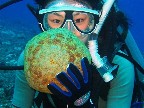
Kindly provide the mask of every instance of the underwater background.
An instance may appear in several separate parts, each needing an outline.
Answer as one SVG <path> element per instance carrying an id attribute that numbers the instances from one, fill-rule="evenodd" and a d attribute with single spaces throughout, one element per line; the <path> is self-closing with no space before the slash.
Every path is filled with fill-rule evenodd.
<path id="1" fill-rule="evenodd" d="M 14 66 L 17 64 L 17 60 L 20 54 L 24 48 L 27 42 L 34 36 L 40 33 L 41 32 L 38 26 L 36 18 L 33 16 L 26 6 L 28 3 L 34 5 L 35 5 L 32 0 L 23 0 L 19 2 L 11 5 L 1 10 L 0 11 L 0 66 L 6 65 L 7 66 Z M 144 10 L 143 8 L 144 0 L 117 0 L 117 3 L 120 10 L 124 12 L 129 20 L 130 26 L 130 30 L 142 54 L 144 54 Z M 9 108 L 11 104 L 11 101 L 13 92 L 15 75 L 15 71 L 0 70 L 0 108 Z M 9 0 L 0 0 L 0 5 L 8 1 Z"/>

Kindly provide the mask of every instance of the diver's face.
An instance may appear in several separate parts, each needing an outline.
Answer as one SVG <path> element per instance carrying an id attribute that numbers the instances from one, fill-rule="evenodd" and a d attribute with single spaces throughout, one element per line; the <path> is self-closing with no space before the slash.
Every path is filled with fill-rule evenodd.
<path id="1" fill-rule="evenodd" d="M 47 21 L 50 27 L 53 28 L 57 28 L 61 27 L 61 26 L 64 22 L 65 21 L 66 13 L 64 12 L 53 12 L 49 14 L 48 13 L 47 20 Z M 84 30 L 88 28 L 89 24 L 90 23 L 88 23 L 90 19 L 88 15 L 85 13 L 77 12 L 73 12 L 72 15 L 73 19 L 72 17 L 74 23 L 80 30 Z M 72 27 L 72 21 L 68 22 L 67 21 L 67 25 L 66 28 L 74 33 L 79 39 L 85 43 L 87 42 L 88 38 L 88 36 L 82 36 L 82 35 L 73 25 L 73 30 Z"/>
<path id="2" fill-rule="evenodd" d="M 48 30 L 52 28 L 65 28 L 69 30 L 75 34 L 79 39 L 85 43 L 86 43 L 88 39 L 88 35 L 92 33 L 95 29 L 96 25 L 98 21 L 98 17 L 99 15 L 98 11 L 94 10 L 92 10 L 91 6 L 86 2 L 83 0 L 55 0 L 51 2 L 44 8 L 46 9 L 41 9 L 39 12 L 39 14 L 44 14 L 43 21 L 43 28 L 46 30 Z"/>

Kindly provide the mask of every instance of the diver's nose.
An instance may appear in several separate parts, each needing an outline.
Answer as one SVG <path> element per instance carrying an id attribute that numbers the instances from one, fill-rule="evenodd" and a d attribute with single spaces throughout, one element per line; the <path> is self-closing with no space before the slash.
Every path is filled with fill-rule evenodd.
<path id="1" fill-rule="evenodd" d="M 74 33 L 75 29 L 73 22 L 70 20 L 71 21 L 66 21 L 66 22 L 63 27 L 64 28 L 65 28 Z"/>

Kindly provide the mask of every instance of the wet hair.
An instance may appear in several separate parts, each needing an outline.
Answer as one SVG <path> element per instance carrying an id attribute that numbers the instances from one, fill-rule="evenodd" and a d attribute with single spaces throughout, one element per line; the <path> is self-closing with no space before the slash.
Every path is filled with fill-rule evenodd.
<path id="1" fill-rule="evenodd" d="M 55 1 L 53 0 L 34 0 L 35 2 L 38 6 L 39 10 L 45 8 L 46 5 L 52 1 Z"/>
<path id="2" fill-rule="evenodd" d="M 124 41 L 119 39 L 121 38 L 118 38 L 123 36 L 117 36 L 119 35 L 117 29 L 120 24 L 123 28 L 123 29 L 128 28 L 128 21 L 125 15 L 123 15 L 125 14 L 119 11 L 116 11 L 115 7 L 113 6 L 111 9 L 107 18 L 105 21 L 105 22 L 99 34 L 98 40 L 99 44 L 99 53 L 103 58 L 103 56 L 107 56 L 110 62 L 111 61 L 112 63 L 113 57 L 113 53 L 115 49 L 116 49 L 115 44 L 119 42 L 120 42 Z"/>

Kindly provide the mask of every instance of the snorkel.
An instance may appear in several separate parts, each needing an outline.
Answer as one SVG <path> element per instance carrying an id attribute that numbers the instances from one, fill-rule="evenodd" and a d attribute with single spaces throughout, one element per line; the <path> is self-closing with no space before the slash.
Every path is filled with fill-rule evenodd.
<path id="1" fill-rule="evenodd" d="M 16 3 L 20 1 L 23 1 L 21 0 L 11 0 L 7 2 L 6 2 L 1 5 L 0 6 L 0 10 L 12 4 Z"/>
<path id="2" fill-rule="evenodd" d="M 92 35 L 91 33 L 91 40 L 88 41 L 88 45 L 89 49 L 92 59 L 93 62 L 100 74 L 103 78 L 105 82 L 107 82 L 111 81 L 114 77 L 115 76 L 111 73 L 116 69 L 117 69 L 118 66 L 116 65 L 112 66 L 108 61 L 106 56 L 105 55 L 102 59 L 98 53 L 98 43 L 97 38 L 102 27 L 106 18 L 107 18 L 107 16 L 115 0 L 106 0 L 106 1 L 103 6 L 100 19 L 99 18 L 99 23 L 98 23 L 94 32 L 93 33 Z"/>

